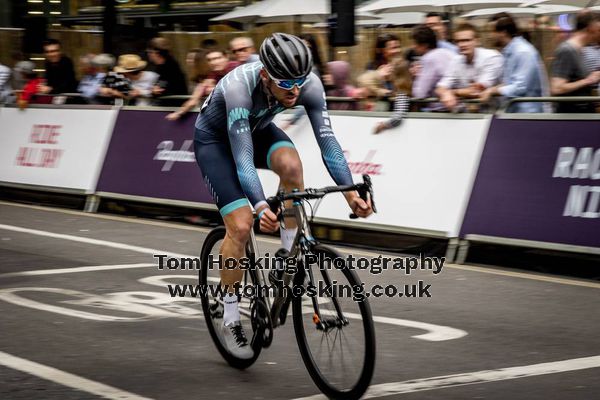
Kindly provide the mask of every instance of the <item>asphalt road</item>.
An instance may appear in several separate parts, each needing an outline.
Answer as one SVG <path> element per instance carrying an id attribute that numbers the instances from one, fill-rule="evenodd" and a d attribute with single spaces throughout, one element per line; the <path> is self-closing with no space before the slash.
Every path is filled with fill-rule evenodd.
<path id="1" fill-rule="evenodd" d="M 226 366 L 209 338 L 197 301 L 166 298 L 166 283 L 193 283 L 195 272 L 158 270 L 152 254 L 156 251 L 196 256 L 208 229 L 175 224 L 5 203 L 0 205 L 0 399 L 216 399 L 296 399 L 320 394 L 305 369 L 296 345 L 291 323 L 275 331 L 275 340 L 252 367 L 242 372 Z M 596 282 L 473 266 L 445 265 L 439 274 L 419 270 L 407 275 L 395 269 L 376 275 L 358 271 L 367 288 L 377 283 L 403 285 L 421 280 L 430 285 L 431 298 L 370 298 L 376 320 L 377 358 L 375 375 L 367 397 L 397 399 L 600 399 L 600 284 Z M 276 251 L 277 243 L 271 238 L 259 237 L 259 246 L 265 251 Z M 342 252 L 369 258 L 380 255 L 345 247 Z"/>

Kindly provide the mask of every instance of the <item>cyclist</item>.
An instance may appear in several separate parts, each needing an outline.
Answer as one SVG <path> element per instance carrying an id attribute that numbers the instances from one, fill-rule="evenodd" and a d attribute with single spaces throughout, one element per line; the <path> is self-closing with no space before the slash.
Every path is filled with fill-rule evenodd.
<path id="1" fill-rule="evenodd" d="M 242 258 L 253 224 L 252 205 L 258 217 L 262 232 L 275 232 L 279 226 L 276 215 L 269 209 L 256 168 L 269 168 L 280 176 L 280 186 L 287 191 L 304 189 L 302 164 L 290 138 L 272 122 L 275 114 L 299 104 L 305 107 L 322 154 L 323 162 L 337 185 L 352 185 L 352 177 L 339 144 L 334 136 L 327 111 L 323 86 L 317 76 L 311 72 L 312 66 L 311 52 L 302 40 L 295 36 L 283 33 L 274 33 L 263 41 L 260 50 L 260 61 L 241 65 L 222 78 L 203 105 L 195 124 L 195 155 L 207 186 L 218 206 L 226 227 L 226 235 L 221 248 L 222 258 Z M 233 285 L 242 280 L 243 272 L 239 269 L 221 269 L 221 284 L 230 288 L 223 299 L 224 307 L 222 334 L 229 351 L 239 358 L 251 358 L 253 354 L 240 321 L 237 296 L 233 293 Z M 360 217 L 366 217 L 372 213 L 371 205 L 361 199 L 355 191 L 344 194 L 352 211 Z M 286 229 L 281 230 L 282 247 L 289 251 L 297 230 L 294 219 L 286 220 Z"/>

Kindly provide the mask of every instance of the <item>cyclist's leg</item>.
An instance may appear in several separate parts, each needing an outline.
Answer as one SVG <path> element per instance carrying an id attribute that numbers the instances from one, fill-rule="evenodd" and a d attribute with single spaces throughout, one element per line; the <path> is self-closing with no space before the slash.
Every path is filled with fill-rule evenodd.
<path id="1" fill-rule="evenodd" d="M 240 259 L 244 256 L 245 246 L 250 234 L 253 221 L 253 216 L 248 202 L 239 183 L 234 160 L 228 143 L 219 142 L 206 144 L 195 141 L 195 148 L 196 159 L 202 171 L 205 182 L 215 201 L 223 218 L 227 232 L 222 246 L 221 253 L 223 260 L 230 258 Z M 221 271 L 222 284 L 228 286 L 233 293 L 233 285 L 241 280 L 243 272 L 238 269 L 223 269 Z"/>
<path id="2" fill-rule="evenodd" d="M 288 192 L 294 189 L 303 190 L 304 188 L 302 164 L 297 151 L 294 146 L 291 140 L 284 131 L 277 127 L 274 123 L 271 123 L 255 134 L 255 162 L 257 166 L 266 167 L 270 169 L 278 175 L 280 179 L 280 187 Z M 281 229 L 282 247 L 289 251 L 297 230 L 297 224 L 295 218 L 288 216 L 285 220 L 286 229 Z M 288 201 L 285 206 L 291 208 L 292 202 Z"/>
<path id="3" fill-rule="evenodd" d="M 226 234 L 220 252 L 223 260 L 233 258 L 238 260 L 244 256 L 246 241 L 247 243 L 252 228 L 253 216 L 248 202 L 243 193 L 238 179 L 232 154 L 228 143 L 216 142 L 206 144 L 195 140 L 195 151 L 196 159 L 202 171 L 205 182 L 215 201 L 224 220 L 226 228 Z M 240 316 L 237 297 L 234 293 L 234 285 L 243 279 L 243 271 L 238 268 L 228 269 L 221 265 L 220 269 L 221 283 L 223 287 L 228 287 L 228 292 L 224 297 L 223 335 L 230 351 L 240 358 L 252 358 L 253 352 L 248 344 L 240 322 Z"/>

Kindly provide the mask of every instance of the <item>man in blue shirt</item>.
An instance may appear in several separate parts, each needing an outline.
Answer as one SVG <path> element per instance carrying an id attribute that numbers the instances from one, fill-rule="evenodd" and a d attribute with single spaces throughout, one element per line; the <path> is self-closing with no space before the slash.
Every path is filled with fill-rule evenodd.
<path id="1" fill-rule="evenodd" d="M 521 97 L 540 97 L 549 95 L 549 87 L 547 77 L 539 54 L 535 47 L 519 35 L 517 26 L 513 18 L 508 13 L 500 13 L 493 16 L 491 20 L 495 25 L 492 34 L 497 45 L 503 48 L 502 53 L 504 57 L 504 71 L 501 84 L 489 88 L 482 92 L 480 100 L 485 103 L 494 95 L 502 96 L 506 99 Z M 519 102 L 510 106 L 507 112 L 530 113 L 538 113 L 546 111 L 543 103 Z"/>

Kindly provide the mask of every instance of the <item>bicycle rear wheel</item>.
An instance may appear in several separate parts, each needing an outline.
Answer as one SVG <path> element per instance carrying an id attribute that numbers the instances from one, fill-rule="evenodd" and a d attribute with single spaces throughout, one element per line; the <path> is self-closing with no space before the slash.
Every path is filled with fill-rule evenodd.
<path id="1" fill-rule="evenodd" d="M 207 328 L 214 343 L 222 357 L 234 368 L 243 369 L 247 368 L 253 364 L 259 356 L 262 348 L 261 340 L 252 341 L 254 356 L 250 359 L 241 359 L 230 353 L 225 344 L 221 332 L 221 328 L 223 321 L 223 304 L 220 295 L 209 290 L 200 295 Z M 225 227 L 218 227 L 210 231 L 204 242 L 201 254 L 201 266 L 199 279 L 200 285 L 209 285 L 216 287 L 220 285 L 220 274 L 219 267 L 209 265 L 209 254 L 216 261 L 220 253 L 220 249 L 226 232 Z M 242 296 L 239 302 L 241 321 L 247 334 L 248 340 L 252 340 L 255 334 L 250 318 L 253 298 Z M 246 285 L 253 285 L 257 284 L 256 270 L 250 269 L 244 271 L 243 279 L 241 283 L 242 287 Z"/>
<path id="2" fill-rule="evenodd" d="M 321 319 L 317 319 L 312 299 L 306 296 L 293 298 L 293 316 L 295 332 L 301 355 L 311 377 L 319 389 L 328 397 L 334 399 L 359 399 L 367 389 L 373 376 L 376 352 L 374 327 L 371 311 L 366 297 L 360 301 L 354 301 L 351 293 L 345 289 L 340 289 L 342 293 L 333 293 L 314 298 L 318 301 Z M 337 252 L 327 246 L 315 245 L 311 252 L 322 261 L 327 258 L 338 261 L 343 267 L 338 269 L 332 265 L 328 267 L 319 262 L 319 269 L 312 267 L 312 279 L 315 286 L 334 284 L 339 288 L 345 286 L 349 288 L 362 287 L 360 280 L 354 271 L 347 267 L 343 259 Z M 304 285 L 306 275 L 312 266 L 304 266 L 305 273 L 298 272 L 294 281 L 295 285 Z M 357 300 L 361 295 L 355 294 Z"/>

